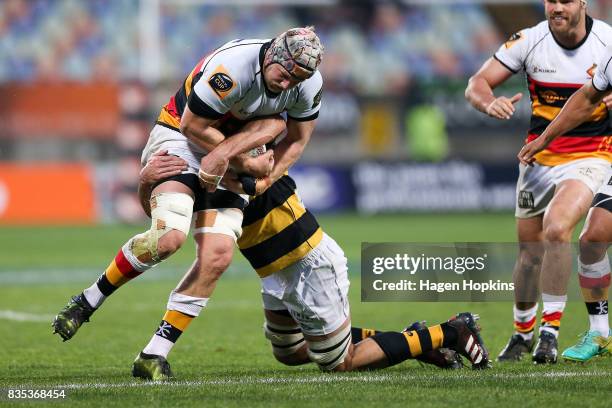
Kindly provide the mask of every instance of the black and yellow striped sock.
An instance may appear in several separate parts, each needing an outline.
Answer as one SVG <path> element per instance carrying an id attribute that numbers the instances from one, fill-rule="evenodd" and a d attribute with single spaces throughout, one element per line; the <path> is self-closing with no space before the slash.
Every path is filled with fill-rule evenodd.
<path id="1" fill-rule="evenodd" d="M 352 344 L 356 344 L 365 339 L 369 337 L 372 337 L 383 332 L 372 329 L 355 327 L 351 327 L 352 340 Z"/>
<path id="2" fill-rule="evenodd" d="M 397 364 L 411 358 L 415 358 L 424 353 L 444 347 L 448 347 L 454 345 L 457 340 L 457 331 L 447 323 L 442 324 L 414 331 L 400 332 L 386 332 L 378 334 L 371 338 L 377 343 L 386 356 L 390 366 Z"/>

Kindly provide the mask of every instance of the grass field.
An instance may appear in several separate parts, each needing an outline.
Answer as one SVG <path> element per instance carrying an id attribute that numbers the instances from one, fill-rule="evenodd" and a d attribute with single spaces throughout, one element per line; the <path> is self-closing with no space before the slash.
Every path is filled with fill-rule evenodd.
<path id="1" fill-rule="evenodd" d="M 167 296 L 190 261 L 192 248 L 186 247 L 170 261 L 123 288 L 113 295 L 71 341 L 64 343 L 51 334 L 50 321 L 71 295 L 78 293 L 96 278 L 125 239 L 141 229 L 127 226 L 46 228 L 0 227 L 0 390 L 0 405 L 37 406 L 41 401 L 7 401 L 7 389 L 65 388 L 68 397 L 51 403 L 73 406 L 219 406 L 223 407 L 332 406 L 498 406 L 609 406 L 612 395 L 612 358 L 600 358 L 585 365 L 563 363 L 550 367 L 534 367 L 527 361 L 482 372 L 466 369 L 454 372 L 423 368 L 411 360 L 389 370 L 343 374 L 323 374 L 314 366 L 285 367 L 276 362 L 262 333 L 262 317 L 257 278 L 240 257 L 222 280 L 209 306 L 178 342 L 169 359 L 178 378 L 174 383 L 156 384 L 133 380 L 130 375 L 131 361 L 149 339 L 164 312 Z M 361 241 L 451 242 L 456 241 L 514 241 L 514 222 L 510 214 L 393 216 L 361 218 L 349 215 L 320 217 L 321 225 L 345 248 L 352 268 L 351 304 L 353 323 L 358 326 L 387 330 L 400 329 L 414 320 L 423 319 L 433 323 L 445 320 L 454 312 L 468 310 L 480 313 L 484 340 L 493 354 L 497 354 L 511 332 L 511 305 L 506 303 L 451 304 L 447 303 L 360 303 L 359 298 L 359 249 Z M 587 326 L 583 303 L 570 302 L 566 309 L 560 341 L 561 349 L 571 345 Z"/>

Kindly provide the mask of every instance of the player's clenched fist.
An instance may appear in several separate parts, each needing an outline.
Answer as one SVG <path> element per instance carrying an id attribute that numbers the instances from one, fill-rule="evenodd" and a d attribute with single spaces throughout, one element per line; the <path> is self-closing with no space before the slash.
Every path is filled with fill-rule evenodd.
<path id="1" fill-rule="evenodd" d="M 485 113 L 490 116 L 498 119 L 502 119 L 506 120 L 511 118 L 515 111 L 515 105 L 522 98 L 523 94 L 521 93 L 516 93 L 512 98 L 508 98 L 504 96 L 501 96 L 493 100 L 486 108 Z"/>
<path id="2" fill-rule="evenodd" d="M 535 155 L 541 151 L 547 146 L 546 141 L 543 137 L 539 137 L 524 145 L 518 154 L 517 157 L 522 164 L 527 165 L 532 165 L 535 160 Z"/>

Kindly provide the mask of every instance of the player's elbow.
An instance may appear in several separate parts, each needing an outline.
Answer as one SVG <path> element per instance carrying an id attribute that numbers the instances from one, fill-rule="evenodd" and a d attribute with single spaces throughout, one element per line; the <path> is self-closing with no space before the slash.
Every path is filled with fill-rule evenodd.
<path id="1" fill-rule="evenodd" d="M 192 131 L 193 125 L 192 127 L 188 120 L 184 120 L 182 119 L 180 123 L 179 129 L 180 131 L 185 137 L 190 138 L 191 133 L 192 135 Z"/>
<path id="2" fill-rule="evenodd" d="M 475 88 L 478 81 L 483 79 L 478 77 L 478 73 L 469 78 L 467 87 L 466 88 L 464 94 L 465 99 L 470 103 L 473 99 L 474 88 Z"/>

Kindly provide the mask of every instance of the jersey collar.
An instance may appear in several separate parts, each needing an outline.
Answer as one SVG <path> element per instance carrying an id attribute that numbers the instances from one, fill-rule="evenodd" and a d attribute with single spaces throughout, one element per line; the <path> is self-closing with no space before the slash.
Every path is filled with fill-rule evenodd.
<path id="1" fill-rule="evenodd" d="M 264 73 L 264 59 L 266 51 L 270 48 L 271 45 L 274 40 L 272 40 L 263 44 L 260 49 L 259 56 L 259 60 L 261 76 L 261 80 L 263 84 L 265 92 L 267 97 L 272 98 L 276 98 L 281 93 L 275 93 L 269 89 L 265 81 L 263 71 Z"/>
<path id="2" fill-rule="evenodd" d="M 563 49 L 572 51 L 577 49 L 585 43 L 588 38 L 593 26 L 593 19 L 589 16 L 587 15 L 585 21 L 586 19 L 586 34 L 582 40 L 579 43 L 572 47 L 567 47 L 560 43 L 555 36 L 553 32 L 549 26 L 549 30 L 553 38 L 557 44 L 558 45 Z"/>

